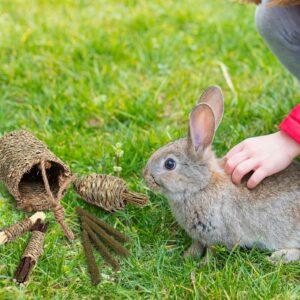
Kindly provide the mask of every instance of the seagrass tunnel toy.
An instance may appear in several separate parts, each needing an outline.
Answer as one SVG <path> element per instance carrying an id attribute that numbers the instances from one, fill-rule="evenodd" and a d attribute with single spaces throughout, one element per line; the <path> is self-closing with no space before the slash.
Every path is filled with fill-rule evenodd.
<path id="1" fill-rule="evenodd" d="M 60 202 L 62 197 L 72 180 L 72 174 L 68 167 L 50 151 L 46 145 L 35 137 L 32 133 L 21 130 L 19 131 L 14 131 L 3 136 L 0 140 L 0 180 L 3 180 L 8 190 L 16 200 L 17 208 L 22 209 L 29 212 L 34 211 L 42 211 L 51 208 L 56 219 L 62 228 L 69 240 L 74 239 L 74 235 L 64 222 L 64 209 Z"/>
<path id="2" fill-rule="evenodd" d="M 76 192 L 87 202 L 102 208 L 110 212 L 118 210 L 123 209 L 126 203 L 129 202 L 142 206 L 146 204 L 148 199 L 146 195 L 130 191 L 126 183 L 123 179 L 113 176 L 93 173 L 89 175 L 76 178 L 74 182 L 74 187 Z"/>

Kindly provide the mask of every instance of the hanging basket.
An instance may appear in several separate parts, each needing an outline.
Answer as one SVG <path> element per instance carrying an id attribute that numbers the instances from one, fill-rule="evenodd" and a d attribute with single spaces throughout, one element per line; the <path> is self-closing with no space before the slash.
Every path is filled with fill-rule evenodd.
<path id="1" fill-rule="evenodd" d="M 14 197 L 16 201 L 18 209 L 22 209 L 28 212 L 46 210 L 52 207 L 55 217 L 62 227 L 69 239 L 72 239 L 73 234 L 66 226 L 63 221 L 64 215 L 64 211 L 60 201 L 72 180 L 72 174 L 68 167 L 50 151 L 46 145 L 35 137 L 32 133 L 21 130 L 19 131 L 14 131 L 3 136 L 0 140 L 0 180 L 3 180 L 8 190 Z"/>

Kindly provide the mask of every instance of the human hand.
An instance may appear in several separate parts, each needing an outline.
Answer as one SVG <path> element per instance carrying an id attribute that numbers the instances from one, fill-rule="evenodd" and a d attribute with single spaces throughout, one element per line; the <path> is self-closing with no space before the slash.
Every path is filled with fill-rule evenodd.
<path id="1" fill-rule="evenodd" d="M 251 189 L 254 188 L 266 177 L 276 173 L 286 168 L 291 163 L 294 158 L 300 154 L 300 145 L 285 133 L 281 131 L 268 135 L 250 138 L 247 139 L 237 145 L 230 150 L 225 157 L 226 160 L 224 169 L 227 174 L 231 175 L 233 183 L 239 184 L 244 176 L 251 171 L 254 172 L 247 182 L 247 187 Z"/>

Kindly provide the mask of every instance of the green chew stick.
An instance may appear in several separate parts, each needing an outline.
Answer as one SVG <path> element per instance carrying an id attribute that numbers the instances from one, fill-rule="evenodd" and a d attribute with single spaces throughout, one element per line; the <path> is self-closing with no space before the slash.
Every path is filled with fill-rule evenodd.
<path id="1" fill-rule="evenodd" d="M 84 229 L 88 234 L 91 239 L 98 250 L 107 263 L 109 263 L 114 269 L 116 272 L 119 268 L 119 264 L 118 263 L 109 252 L 107 248 L 105 246 L 97 236 L 88 225 L 84 222 L 82 222 L 82 225 Z"/>
<path id="2" fill-rule="evenodd" d="M 105 240 L 112 249 L 118 254 L 124 256 L 129 256 L 130 254 L 130 252 L 119 243 L 106 233 L 100 226 L 96 224 L 86 217 L 82 216 L 82 221 L 87 223 L 87 224 L 101 239 Z"/>
<path id="3" fill-rule="evenodd" d="M 92 249 L 92 245 L 91 245 L 87 231 L 84 229 L 83 228 L 82 236 L 83 246 L 87 262 L 88 266 L 88 269 L 90 273 L 92 282 L 95 286 L 96 285 L 100 282 L 100 275 L 99 270 L 96 264 L 95 258 Z"/>
<path id="4" fill-rule="evenodd" d="M 115 237 L 118 241 L 123 242 L 128 242 L 129 240 L 129 238 L 117 230 L 113 227 L 94 216 L 85 210 L 79 207 L 76 208 L 77 213 L 81 216 L 84 216 L 88 218 L 92 221 L 97 224 L 109 233 Z"/>

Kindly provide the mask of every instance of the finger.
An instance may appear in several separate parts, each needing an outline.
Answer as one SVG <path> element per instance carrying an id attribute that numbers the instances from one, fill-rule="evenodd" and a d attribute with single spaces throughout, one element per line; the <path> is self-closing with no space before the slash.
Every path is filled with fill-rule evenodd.
<path id="1" fill-rule="evenodd" d="M 237 165 L 232 174 L 232 179 L 233 183 L 238 184 L 240 184 L 241 180 L 244 176 L 245 175 L 256 168 L 257 166 L 256 162 L 252 159 L 248 159 Z"/>
<path id="2" fill-rule="evenodd" d="M 268 176 L 267 172 L 262 168 L 258 168 L 252 175 L 249 179 L 247 183 L 247 187 L 250 189 L 252 189 L 256 187 L 264 178 Z"/>
<path id="3" fill-rule="evenodd" d="M 227 160 L 231 158 L 234 155 L 239 152 L 243 150 L 244 146 L 243 142 L 240 143 L 235 146 L 227 153 L 225 157 Z"/>
<path id="4" fill-rule="evenodd" d="M 242 151 L 237 153 L 230 158 L 226 160 L 225 166 L 224 169 L 227 174 L 232 174 L 232 173 L 237 166 L 238 165 L 249 158 L 245 152 L 246 151 Z"/>

